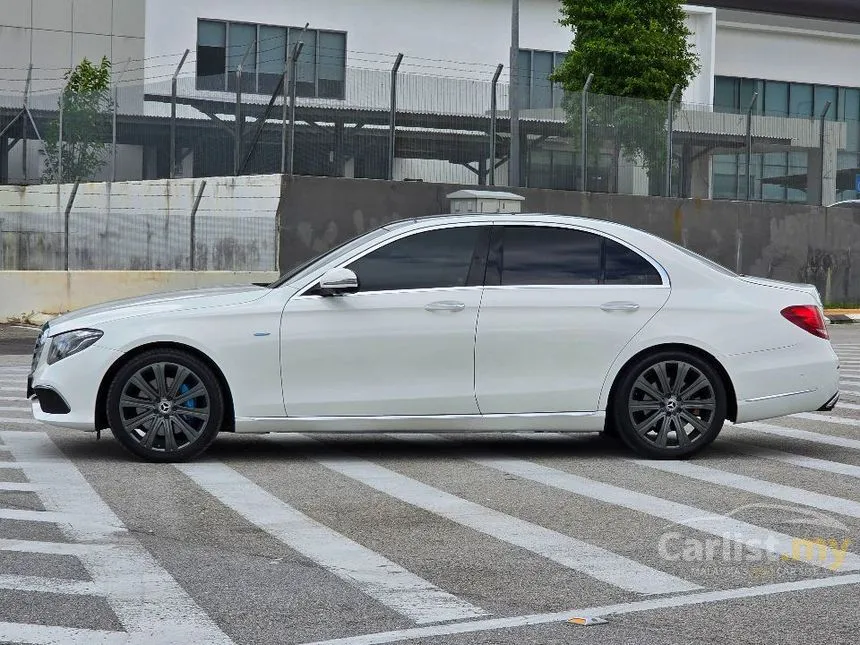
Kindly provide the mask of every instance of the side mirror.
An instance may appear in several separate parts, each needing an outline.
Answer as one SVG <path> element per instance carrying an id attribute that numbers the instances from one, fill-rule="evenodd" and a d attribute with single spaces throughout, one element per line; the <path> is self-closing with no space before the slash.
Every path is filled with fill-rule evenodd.
<path id="1" fill-rule="evenodd" d="M 352 270 L 345 268 L 337 268 L 329 271 L 322 276 L 318 287 L 323 296 L 334 296 L 357 291 L 359 286 L 357 276 Z"/>

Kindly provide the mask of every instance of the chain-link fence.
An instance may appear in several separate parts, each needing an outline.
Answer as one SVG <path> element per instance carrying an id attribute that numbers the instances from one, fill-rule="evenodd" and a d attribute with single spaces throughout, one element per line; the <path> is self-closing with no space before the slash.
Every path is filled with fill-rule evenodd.
<path id="1" fill-rule="evenodd" d="M 373 69 L 320 64 L 312 71 L 299 55 L 296 61 L 207 76 L 179 74 L 172 80 L 141 85 L 122 83 L 94 96 L 48 93 L 0 97 L 0 183 L 37 183 L 214 177 L 276 173 L 486 185 L 503 185 L 632 194 L 828 204 L 839 199 L 855 198 L 860 168 L 860 122 L 843 119 L 842 109 L 809 118 L 773 116 L 751 104 L 750 110 L 717 110 L 711 106 L 576 93 L 542 92 L 533 88 L 518 115 L 520 139 L 512 143 L 509 87 L 491 67 L 468 78 L 438 76 L 379 64 Z M 510 178 L 509 162 L 512 151 L 519 156 L 520 177 Z"/>

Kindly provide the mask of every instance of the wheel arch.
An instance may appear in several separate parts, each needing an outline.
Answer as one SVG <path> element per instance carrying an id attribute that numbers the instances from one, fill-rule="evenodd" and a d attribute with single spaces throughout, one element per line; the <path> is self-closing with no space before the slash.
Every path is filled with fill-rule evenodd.
<path id="1" fill-rule="evenodd" d="M 106 409 L 108 392 L 113 379 L 119 370 L 132 359 L 148 351 L 162 349 L 171 349 L 183 351 L 193 356 L 207 365 L 213 372 L 221 388 L 225 405 L 223 426 L 221 431 L 231 432 L 235 430 L 235 412 L 231 390 L 222 370 L 207 354 L 192 346 L 177 342 L 162 341 L 144 344 L 134 348 L 123 354 L 108 368 L 99 386 L 95 406 L 95 415 L 96 429 L 103 429 L 109 426 Z"/>
<path id="2" fill-rule="evenodd" d="M 618 387 L 632 365 L 648 355 L 655 354 L 666 351 L 685 351 L 692 354 L 709 363 L 718 373 L 726 389 L 727 395 L 727 411 L 726 418 L 733 422 L 737 420 L 738 406 L 737 397 L 734 385 L 728 372 L 720 361 L 711 353 L 699 347 L 683 343 L 665 343 L 652 346 L 639 351 L 628 359 L 614 377 L 609 393 L 607 405 L 607 423 L 611 417 L 608 411 L 612 410 Z"/>

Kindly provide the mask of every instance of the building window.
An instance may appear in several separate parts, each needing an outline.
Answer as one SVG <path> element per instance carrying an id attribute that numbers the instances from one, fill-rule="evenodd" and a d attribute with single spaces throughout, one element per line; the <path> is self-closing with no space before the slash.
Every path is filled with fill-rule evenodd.
<path id="1" fill-rule="evenodd" d="M 549 76 L 562 62 L 566 54 L 561 52 L 530 50 L 519 49 L 518 72 L 521 109 L 549 109 L 561 107 L 563 95 L 563 91 L 560 85 L 549 80 Z"/>
<path id="2" fill-rule="evenodd" d="M 236 69 L 244 61 L 242 68 L 242 90 L 249 93 L 270 94 L 276 89 L 284 71 L 285 62 L 295 42 L 300 41 L 304 44 L 297 63 L 297 96 L 308 98 L 345 99 L 346 34 L 342 32 L 200 19 L 198 23 L 197 89 L 236 91 Z"/>

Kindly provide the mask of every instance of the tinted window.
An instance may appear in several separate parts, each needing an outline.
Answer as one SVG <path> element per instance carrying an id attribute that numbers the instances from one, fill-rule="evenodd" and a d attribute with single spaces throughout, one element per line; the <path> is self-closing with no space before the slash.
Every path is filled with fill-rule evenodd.
<path id="1" fill-rule="evenodd" d="M 561 228 L 535 226 L 505 227 L 502 257 L 501 285 L 582 285 L 599 284 L 601 271 L 601 237 L 589 233 Z"/>
<path id="2" fill-rule="evenodd" d="M 395 241 L 359 259 L 348 266 L 358 277 L 360 292 L 401 289 L 438 288 L 465 286 L 479 233 L 480 227 L 458 227 L 415 234 Z"/>
<path id="3" fill-rule="evenodd" d="M 605 242 L 605 262 L 604 283 L 615 285 L 658 285 L 662 284 L 661 276 L 651 263 L 634 251 L 608 238 Z"/>

